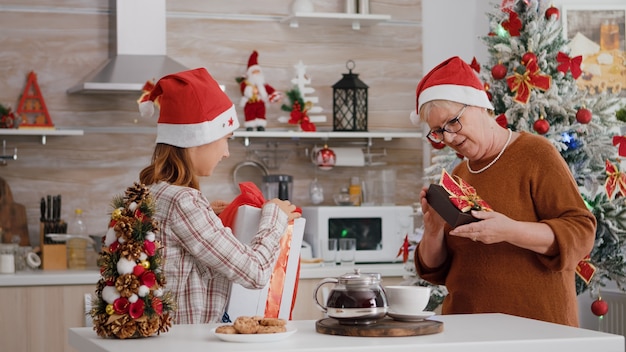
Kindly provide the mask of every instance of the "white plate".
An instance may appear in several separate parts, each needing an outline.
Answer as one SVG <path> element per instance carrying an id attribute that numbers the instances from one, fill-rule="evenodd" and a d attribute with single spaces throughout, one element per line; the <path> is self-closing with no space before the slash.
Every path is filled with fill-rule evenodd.
<path id="1" fill-rule="evenodd" d="M 216 333 L 214 328 L 210 331 L 222 341 L 230 342 L 251 343 L 271 342 L 283 340 L 294 334 L 298 330 L 295 328 L 291 328 L 287 325 L 287 331 L 283 333 L 257 334 L 226 334 Z"/>
<path id="2" fill-rule="evenodd" d="M 400 321 L 416 321 L 423 320 L 434 315 L 435 313 L 436 312 L 428 311 L 423 311 L 417 314 L 402 314 L 390 312 L 386 314 L 392 318 L 392 319 Z"/>

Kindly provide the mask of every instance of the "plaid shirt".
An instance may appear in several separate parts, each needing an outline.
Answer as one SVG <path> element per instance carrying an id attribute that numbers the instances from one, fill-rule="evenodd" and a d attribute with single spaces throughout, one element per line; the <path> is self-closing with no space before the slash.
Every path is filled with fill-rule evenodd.
<path id="1" fill-rule="evenodd" d="M 286 229 L 288 216 L 272 203 L 268 203 L 263 207 L 260 225 L 256 235 L 250 245 L 243 244 L 235 238 L 230 228 L 224 227 L 221 221 L 213 211 L 208 200 L 196 189 L 172 185 L 164 182 L 150 186 L 150 191 L 156 204 L 156 213 L 154 217 L 159 223 L 160 229 L 158 239 L 164 247 L 164 273 L 167 284 L 165 288 L 176 295 L 177 309 L 174 315 L 174 322 L 178 324 L 213 323 L 220 322 L 228 303 L 232 282 L 237 283 L 247 288 L 259 289 L 265 286 L 269 280 L 273 269 L 273 264 L 279 252 L 279 241 Z"/>

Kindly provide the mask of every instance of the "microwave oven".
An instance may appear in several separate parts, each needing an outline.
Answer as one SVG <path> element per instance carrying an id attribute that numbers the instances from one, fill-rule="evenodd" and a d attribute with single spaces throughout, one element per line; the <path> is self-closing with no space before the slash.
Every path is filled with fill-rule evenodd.
<path id="1" fill-rule="evenodd" d="M 344 238 L 351 237 L 356 238 L 357 245 L 356 258 L 356 263 L 389 263 L 398 260 L 397 254 L 404 241 L 405 236 L 413 231 L 413 208 L 409 206 L 311 206 L 302 208 L 302 217 L 306 219 L 304 235 L 304 240 L 311 246 L 314 257 L 321 258 L 321 246 L 327 246 L 328 238 Z"/>

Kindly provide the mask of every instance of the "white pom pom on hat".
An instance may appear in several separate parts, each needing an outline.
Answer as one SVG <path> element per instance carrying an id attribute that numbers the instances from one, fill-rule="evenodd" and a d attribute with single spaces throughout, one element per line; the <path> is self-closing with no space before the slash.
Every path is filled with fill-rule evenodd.
<path id="1" fill-rule="evenodd" d="M 198 68 L 164 76 L 156 83 L 151 91 L 140 98 L 139 105 L 139 110 L 142 116 L 152 116 L 155 112 L 155 105 L 159 106 L 159 113 L 156 143 L 162 143 L 184 148 L 203 145 L 217 140 L 231 133 L 239 127 L 239 123 L 234 104 L 222 90 L 219 85 L 211 76 L 205 68 Z"/>
<path id="2" fill-rule="evenodd" d="M 448 59 L 439 64 L 421 79 L 416 88 L 416 113 L 418 113 L 425 102 L 436 100 L 443 100 L 454 101 L 463 104 L 485 108 L 493 110 L 494 108 L 489 99 L 482 83 L 473 69 L 459 57 L 455 56 Z M 414 122 L 414 117 L 411 117 L 411 121 Z"/>

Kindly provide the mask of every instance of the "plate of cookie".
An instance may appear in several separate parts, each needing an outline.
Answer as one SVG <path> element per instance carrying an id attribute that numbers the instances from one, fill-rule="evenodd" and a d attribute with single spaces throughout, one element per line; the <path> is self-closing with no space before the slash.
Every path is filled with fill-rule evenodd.
<path id="1" fill-rule="evenodd" d="M 223 341 L 230 342 L 251 343 L 270 342 L 279 341 L 287 338 L 295 333 L 297 329 L 287 326 L 287 322 L 283 319 L 276 318 L 272 318 L 240 316 L 235 320 L 233 324 L 222 325 L 210 330 L 216 337 Z"/>

